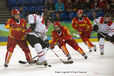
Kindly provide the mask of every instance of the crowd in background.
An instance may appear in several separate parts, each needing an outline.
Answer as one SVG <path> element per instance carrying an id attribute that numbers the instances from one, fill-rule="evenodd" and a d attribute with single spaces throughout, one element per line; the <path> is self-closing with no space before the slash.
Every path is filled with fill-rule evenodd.
<path id="1" fill-rule="evenodd" d="M 60 20 L 58 21 L 68 21 L 72 19 L 72 18 L 77 16 L 76 14 L 77 10 L 82 9 L 83 9 L 84 13 L 83 12 L 84 16 L 85 16 L 89 17 L 91 20 L 96 19 L 96 18 L 104 15 L 104 13 L 108 12 L 112 13 L 112 17 L 114 17 L 113 15 L 114 11 L 114 0 L 42 0 L 42 4 L 38 6 L 42 7 L 38 9 L 41 9 L 39 10 L 36 8 L 35 7 L 29 10 L 26 10 L 28 9 L 24 7 L 28 5 L 24 5 L 18 6 L 18 10 L 19 9 L 21 13 L 21 17 L 24 18 L 26 18 L 26 14 L 33 12 L 34 12 L 41 15 L 42 13 L 46 13 L 47 15 L 47 12 L 50 12 L 50 14 L 56 21 Z M 9 9 L 12 9 L 16 7 L 14 6 L 10 6 L 11 8 Z M 33 5 L 31 7 L 34 5 L 36 6 L 33 2 Z"/>

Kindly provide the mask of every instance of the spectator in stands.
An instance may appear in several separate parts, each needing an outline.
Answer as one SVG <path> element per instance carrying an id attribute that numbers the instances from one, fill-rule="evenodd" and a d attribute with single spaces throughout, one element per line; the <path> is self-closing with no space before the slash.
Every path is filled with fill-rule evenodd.
<path id="1" fill-rule="evenodd" d="M 72 10 L 72 1 L 71 0 L 67 0 L 66 4 L 65 5 L 66 12 L 71 12 Z"/>
<path id="2" fill-rule="evenodd" d="M 111 5 L 110 3 L 110 8 L 112 12 L 111 11 L 112 17 L 113 20 L 114 18 L 114 0 L 112 0 Z"/>
<path id="3" fill-rule="evenodd" d="M 35 14 L 39 15 L 39 11 L 37 10 L 36 9 Z"/>
<path id="4" fill-rule="evenodd" d="M 25 16 L 25 20 L 27 20 L 27 16 L 29 15 L 29 11 L 26 11 L 25 14 L 26 18 Z"/>
<path id="5" fill-rule="evenodd" d="M 92 8 L 92 12 L 97 12 L 95 13 L 99 16 L 103 16 L 104 14 L 103 10 L 98 6 L 96 6 L 93 10 Z"/>
<path id="6" fill-rule="evenodd" d="M 26 15 L 24 11 L 23 12 L 23 7 L 21 5 L 19 8 L 20 13 L 20 17 L 26 19 Z"/>
<path id="7" fill-rule="evenodd" d="M 53 0 L 48 0 L 46 4 L 47 9 L 52 13 L 54 12 L 55 8 L 55 3 L 54 5 Z"/>
<path id="8" fill-rule="evenodd" d="M 94 8 L 101 5 L 98 4 L 100 3 L 99 2 L 98 0 L 94 0 L 91 4 L 91 8 L 95 9 Z"/>
<path id="9" fill-rule="evenodd" d="M 84 4 L 84 8 L 87 12 L 90 11 L 91 7 L 90 2 L 90 0 L 85 0 Z"/>
<path id="10" fill-rule="evenodd" d="M 80 9 L 84 9 L 85 7 L 84 6 L 84 2 L 78 1 L 80 0 L 75 0 L 73 3 L 73 11 L 75 11 L 75 12 Z"/>
<path id="11" fill-rule="evenodd" d="M 57 21 L 61 21 L 60 14 L 58 11 L 56 14 L 56 16 L 54 20 Z"/>
<path id="12" fill-rule="evenodd" d="M 41 15 L 42 16 L 43 16 L 45 23 L 46 27 L 48 24 L 46 23 L 49 23 L 48 17 L 50 16 L 50 12 L 48 11 L 47 7 L 44 7 L 44 9 Z"/>
<path id="13" fill-rule="evenodd" d="M 105 12 L 110 12 L 111 14 L 112 10 L 109 4 L 107 4 L 105 10 Z"/>
<path id="14" fill-rule="evenodd" d="M 60 0 L 58 0 L 58 3 L 56 3 L 55 8 L 57 12 L 60 11 L 58 12 L 63 12 L 64 10 L 64 3 Z"/>
<path id="15" fill-rule="evenodd" d="M 93 11 L 92 14 L 93 15 L 88 18 L 91 20 L 93 20 L 97 18 L 97 15 L 95 11 Z"/>
<path id="16" fill-rule="evenodd" d="M 44 9 L 41 15 L 42 16 L 43 16 L 45 20 L 49 14 L 50 14 L 47 8 L 48 7 L 44 7 Z"/>
<path id="17" fill-rule="evenodd" d="M 106 6 L 108 3 L 104 0 L 100 0 L 99 3 L 100 9 L 101 7 L 103 11 L 106 11 Z"/>

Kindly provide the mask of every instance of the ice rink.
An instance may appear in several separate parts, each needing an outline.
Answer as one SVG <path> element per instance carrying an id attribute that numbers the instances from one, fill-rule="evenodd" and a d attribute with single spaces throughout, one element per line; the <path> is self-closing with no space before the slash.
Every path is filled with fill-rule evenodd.
<path id="1" fill-rule="evenodd" d="M 19 64 L 18 61 L 20 60 L 24 60 L 25 62 L 25 58 L 24 54 L 18 46 L 16 46 L 16 47 L 13 54 L 9 64 L 9 66 L 10 67 L 6 68 L 2 65 L 4 65 L 5 56 L 7 49 L 6 51 L 6 46 L 0 46 L 0 76 L 114 76 L 114 45 L 108 42 L 105 43 L 105 52 L 104 56 L 102 56 L 100 55 L 99 46 L 97 42 L 93 42 L 96 46 L 97 44 L 97 52 L 93 52 L 89 53 L 89 51 L 87 47 L 84 43 L 79 43 L 79 46 L 87 53 L 88 57 L 88 59 L 86 60 L 76 51 L 71 48 L 68 44 L 67 47 L 71 55 L 74 62 L 73 64 L 65 64 L 61 63 L 59 59 L 55 56 L 53 52 L 50 50 L 47 51 L 47 57 L 48 63 L 52 65 L 52 67 L 46 67 L 33 64 L 34 65 L 24 64 Z M 63 60 L 66 60 L 66 58 L 62 51 L 56 46 L 54 50 Z M 35 50 L 31 47 L 30 48 L 33 58 L 36 54 Z"/>

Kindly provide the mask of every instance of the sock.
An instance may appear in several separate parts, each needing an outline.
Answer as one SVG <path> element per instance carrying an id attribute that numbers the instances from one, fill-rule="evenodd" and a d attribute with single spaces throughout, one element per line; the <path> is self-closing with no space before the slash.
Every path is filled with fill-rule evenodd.
<path id="1" fill-rule="evenodd" d="M 45 53 L 44 52 L 40 43 L 38 43 L 34 45 L 35 50 L 37 51 L 38 57 L 38 63 L 43 63 L 41 62 L 46 61 Z"/>
<path id="2" fill-rule="evenodd" d="M 104 52 L 104 38 L 100 38 L 99 41 L 100 52 Z"/>

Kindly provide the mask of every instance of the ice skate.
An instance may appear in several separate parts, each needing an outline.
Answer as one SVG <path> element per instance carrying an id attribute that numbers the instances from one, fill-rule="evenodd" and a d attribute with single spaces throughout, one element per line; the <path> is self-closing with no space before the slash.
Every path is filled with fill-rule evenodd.
<path id="1" fill-rule="evenodd" d="M 93 49 L 95 53 L 96 51 L 96 45 L 93 45 Z"/>
<path id="2" fill-rule="evenodd" d="M 6 63 L 5 62 L 4 67 L 8 67 L 8 64 Z"/>
<path id="3" fill-rule="evenodd" d="M 87 59 L 89 57 L 85 54 L 81 55 L 85 58 L 83 59 Z"/>

